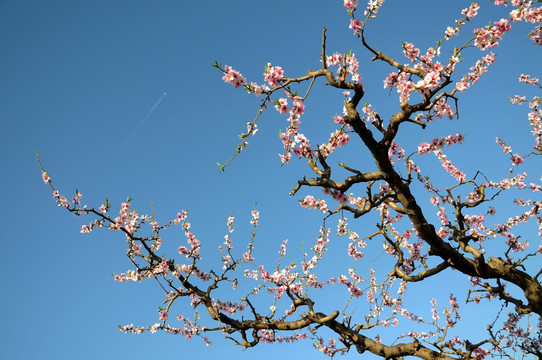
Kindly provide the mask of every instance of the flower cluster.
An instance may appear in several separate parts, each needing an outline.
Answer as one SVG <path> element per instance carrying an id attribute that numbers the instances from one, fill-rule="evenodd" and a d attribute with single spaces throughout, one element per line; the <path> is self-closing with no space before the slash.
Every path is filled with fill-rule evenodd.
<path id="1" fill-rule="evenodd" d="M 447 26 L 447 28 L 445 32 L 445 39 L 447 40 L 451 39 L 453 35 L 458 35 L 460 30 L 459 27 L 454 27 Z"/>
<path id="2" fill-rule="evenodd" d="M 413 44 L 408 42 L 403 42 L 402 46 L 403 48 L 403 52 L 406 57 L 414 63 L 416 62 L 420 53 L 420 51 L 417 47 L 416 49 Z"/>
<path id="3" fill-rule="evenodd" d="M 474 2 L 469 6 L 471 7 L 462 10 L 461 13 L 461 14 L 465 15 L 468 19 L 471 19 L 477 16 L 480 6 L 475 2 Z"/>
<path id="4" fill-rule="evenodd" d="M 288 113 L 288 119 L 289 125 L 285 132 L 281 132 L 279 136 L 282 141 L 285 152 L 284 154 L 279 154 L 282 164 L 289 162 L 293 153 L 300 157 L 311 157 L 314 155 L 314 151 L 311 147 L 308 140 L 304 135 L 299 133 L 300 119 L 304 112 L 305 108 L 302 98 L 287 91 L 283 92 L 293 104 L 292 108 L 288 106 L 288 100 L 284 98 L 280 98 L 275 104 L 275 108 L 281 113 Z"/>
<path id="5" fill-rule="evenodd" d="M 437 138 L 432 139 L 431 143 L 424 142 L 418 146 L 418 155 L 426 154 L 427 153 L 442 149 L 445 146 L 450 146 L 454 144 L 461 144 L 464 140 L 464 136 L 459 133 L 454 135 L 449 135 L 445 137 Z"/>
<path id="6" fill-rule="evenodd" d="M 542 46 L 542 25 L 537 25 L 532 32 L 528 33 L 528 35 L 535 44 L 538 45 Z"/>
<path id="7" fill-rule="evenodd" d="M 328 211 L 328 207 L 325 201 L 326 200 L 316 199 L 311 195 L 307 195 L 303 200 L 300 200 L 300 205 L 305 208 L 312 209 L 317 209 L 323 212 L 324 213 Z"/>
<path id="8" fill-rule="evenodd" d="M 355 35 L 360 36 L 362 35 L 362 24 L 361 20 L 357 19 L 351 19 L 350 22 L 349 28 L 353 30 Z"/>
<path id="9" fill-rule="evenodd" d="M 306 333 L 296 333 L 292 335 L 284 337 L 284 336 L 277 336 L 274 330 L 259 330 L 257 335 L 260 341 L 271 344 L 274 343 L 289 343 L 308 338 L 307 337 Z"/>
<path id="10" fill-rule="evenodd" d="M 456 83 L 456 89 L 461 92 L 465 91 L 467 89 L 474 84 L 479 80 L 481 75 L 488 71 L 488 66 L 494 63 L 495 57 L 495 53 L 491 53 L 484 56 L 482 60 L 478 60 L 474 66 L 470 68 L 471 72 L 468 73 L 468 75 L 463 77 L 460 81 Z"/>
<path id="11" fill-rule="evenodd" d="M 532 85 L 537 86 L 539 82 L 539 79 L 535 77 L 531 77 L 530 75 L 521 74 L 519 77 L 519 81 L 528 84 Z"/>
<path id="12" fill-rule="evenodd" d="M 264 73 L 264 80 L 267 81 L 270 86 L 274 87 L 280 84 L 280 82 L 283 78 L 284 76 L 284 72 L 281 67 L 277 66 L 273 67 L 270 62 L 268 63 L 265 68 Z"/>
<path id="13" fill-rule="evenodd" d="M 508 20 L 502 19 L 491 25 L 490 23 L 486 28 L 479 29 L 481 28 L 473 29 L 476 36 L 474 43 L 480 50 L 485 50 L 499 45 L 499 41 L 502 40 L 502 36 L 512 28 Z"/>
<path id="14" fill-rule="evenodd" d="M 466 179 L 466 175 L 461 171 L 453 165 L 453 163 L 449 160 L 448 160 L 446 155 L 439 149 L 436 150 L 432 152 L 438 157 L 442 164 L 442 167 L 460 183 L 465 181 Z"/>
<path id="15" fill-rule="evenodd" d="M 251 213 L 252 219 L 251 217 L 250 223 L 254 225 L 254 226 L 258 226 L 259 224 L 259 211 L 257 210 L 252 210 Z"/>
<path id="16" fill-rule="evenodd" d="M 367 9 L 364 13 L 364 15 L 368 18 L 375 18 L 380 8 L 383 4 L 385 0 L 369 0 Z"/>
<path id="17" fill-rule="evenodd" d="M 509 154 L 510 154 L 512 164 L 516 166 L 523 164 L 525 162 L 523 158 L 518 154 L 512 154 L 512 148 L 509 146 L 499 138 L 497 136 L 496 140 L 499 145 L 503 148 L 503 152 Z"/>
<path id="18" fill-rule="evenodd" d="M 525 102 L 526 98 L 527 97 L 523 96 L 515 95 L 514 98 L 509 98 L 509 100 L 512 104 L 516 104 L 521 105 Z"/>
<path id="19" fill-rule="evenodd" d="M 366 242 L 362 239 L 361 240 L 359 236 L 357 233 L 353 231 L 349 231 L 349 236 L 350 242 L 348 248 L 348 255 L 354 259 L 354 260 L 358 260 L 362 258 L 365 254 L 360 250 L 357 248 L 361 249 L 365 248 L 367 246 Z"/>
<path id="20" fill-rule="evenodd" d="M 442 97 L 436 103 L 433 107 L 432 110 L 433 113 L 429 115 L 428 122 L 434 121 L 436 119 L 441 118 L 446 116 L 448 119 L 452 120 L 454 117 L 454 111 L 453 111 L 451 106 L 447 103 L 446 98 Z"/>
<path id="21" fill-rule="evenodd" d="M 359 68 L 359 62 L 354 53 L 344 54 L 344 55 L 337 52 L 326 57 L 326 66 L 338 66 L 337 74 L 340 79 L 344 81 L 349 74 L 354 82 L 359 84 L 361 80 L 361 76 L 358 72 Z M 345 66 L 343 68 L 343 61 Z"/>
<path id="22" fill-rule="evenodd" d="M 189 230 L 191 226 L 190 222 L 184 221 L 181 225 L 182 229 L 183 227 L 185 237 L 190 248 L 183 246 L 178 247 L 179 254 L 184 256 L 188 259 L 194 259 L 199 260 L 200 258 L 201 243 L 196 237 L 194 233 Z"/>
<path id="23" fill-rule="evenodd" d="M 400 95 L 400 103 L 407 102 L 409 99 L 411 94 L 415 89 L 413 81 L 409 80 L 410 78 L 410 74 L 403 72 L 398 73 L 396 72 L 391 72 L 384 80 L 384 88 L 390 88 L 397 87 L 397 91 Z"/>
<path id="24" fill-rule="evenodd" d="M 340 130 L 336 130 L 331 134 L 329 139 L 327 143 L 320 145 L 319 150 L 320 156 L 327 157 L 333 153 L 336 148 L 346 145 L 349 141 L 349 135 L 344 133 Z"/>
<path id="25" fill-rule="evenodd" d="M 501 5 L 508 6 L 509 3 L 518 8 L 512 10 L 509 15 L 511 20 L 515 23 L 522 21 L 525 21 L 533 24 L 542 22 L 542 7 L 533 7 L 533 4 L 537 1 L 515 0 L 494 0 L 495 5 Z M 533 30 L 527 34 L 536 45 L 542 45 L 542 25 L 537 25 Z"/>
<path id="26" fill-rule="evenodd" d="M 242 87 L 246 84 L 246 80 L 239 72 L 235 70 L 231 67 L 227 65 L 225 65 L 224 70 L 224 74 L 222 78 L 226 83 L 230 83 L 231 84 L 236 88 Z"/>
<path id="27" fill-rule="evenodd" d="M 419 75 L 421 79 L 415 82 L 411 79 L 413 70 L 408 71 L 390 72 L 384 80 L 384 88 L 392 88 L 397 87 L 397 91 L 400 95 L 400 102 L 405 103 L 410 99 L 411 93 L 416 91 L 423 96 L 428 94 L 433 90 L 439 87 L 442 83 L 444 76 L 449 76 L 454 70 L 456 64 L 461 60 L 456 56 L 451 57 L 447 66 L 435 60 L 436 56 L 440 55 L 440 47 L 435 48 L 431 47 L 427 49 L 426 53 L 422 55 L 419 49 L 414 47 L 413 43 L 405 42 L 402 45 L 404 55 L 414 64 L 413 69 L 420 71 L 425 75 Z"/>
<path id="28" fill-rule="evenodd" d="M 344 0 L 344 5 L 348 10 L 353 11 L 357 8 L 358 4 L 358 0 Z"/>

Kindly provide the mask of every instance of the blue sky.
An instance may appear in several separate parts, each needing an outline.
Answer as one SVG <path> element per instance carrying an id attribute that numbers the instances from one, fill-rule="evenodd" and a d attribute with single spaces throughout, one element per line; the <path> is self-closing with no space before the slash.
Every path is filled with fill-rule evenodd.
<path id="1" fill-rule="evenodd" d="M 117 284 L 110 275 L 130 268 L 121 235 L 104 231 L 85 235 L 78 233 L 84 221 L 58 209 L 42 180 L 34 152 L 38 152 L 56 187 L 67 195 L 79 188 L 87 204 L 98 207 L 107 196 L 115 207 L 129 195 L 142 213 L 154 212 L 164 223 L 182 209 L 188 209 L 194 231 L 212 253 L 223 240 L 228 215 L 233 211 L 238 221 L 235 236 L 241 248 L 246 243 L 251 209 L 257 201 L 262 224 L 257 236 L 257 246 L 264 261 L 272 264 L 283 238 L 290 240 L 292 257 L 301 253 L 300 242 L 311 243 L 317 237 L 321 214 L 300 209 L 296 202 L 309 191 L 289 198 L 288 191 L 309 169 L 300 161 L 281 168 L 277 154 L 282 150 L 277 134 L 287 123 L 274 110 L 266 113 L 250 146 L 221 175 L 215 163 L 226 161 L 237 146 L 237 137 L 256 113 L 259 100 L 222 82 L 220 73 L 210 66 L 215 60 L 233 66 L 251 81 L 263 82 L 262 73 L 267 62 L 282 66 L 288 76 L 297 76 L 319 67 L 322 26 L 328 28 L 328 53 L 354 51 L 360 60 L 360 70 L 366 89 L 366 100 L 385 116 L 398 109 L 396 96 L 382 89 L 382 81 L 390 70 L 382 63 L 370 63 L 370 56 L 351 33 L 342 1 L 241 1 L 219 2 L 173 1 L 0 1 L 0 122 L 2 181 L 3 257 L 1 350 L 5 359 L 68 359 L 176 357 L 223 358 L 293 358 L 306 350 L 317 359 L 325 356 L 311 350 L 310 342 L 281 346 L 263 345 L 245 352 L 215 335 L 213 347 L 167 335 L 124 335 L 115 328 L 119 323 L 149 325 L 157 321 L 157 309 L 164 297 L 156 284 Z M 457 132 L 467 135 L 467 143 L 452 152 L 458 165 L 470 171 L 481 166 L 488 174 L 504 177 L 507 171 L 494 165 L 507 159 L 494 143 L 498 134 L 522 153 L 529 151 L 527 113 L 505 101 L 516 93 L 533 95 L 535 90 L 516 84 L 520 72 L 538 75 L 540 52 L 524 37 L 529 28 L 521 24 L 497 50 L 497 62 L 477 86 L 460 97 L 461 120 L 443 120 L 424 133 L 412 126 L 401 139 L 407 144 Z M 419 1 L 385 3 L 378 18 L 367 30 L 368 41 L 402 60 L 401 41 L 410 41 L 423 50 L 433 45 L 469 2 Z M 304 120 L 307 133 L 327 139 L 332 126 L 331 117 L 342 111 L 342 94 L 320 85 L 310 95 Z M 503 9 L 481 1 L 479 25 L 507 16 Z M 367 256 L 368 266 L 377 266 L 380 244 Z M 431 289 L 444 299 L 452 289 L 436 283 Z M 473 64 L 479 51 L 473 48 L 465 59 L 465 67 Z M 172 231 L 164 241 L 184 240 L 181 233 Z M 363 155 L 339 153 L 352 161 Z M 324 308 L 337 305 L 322 299 Z"/>

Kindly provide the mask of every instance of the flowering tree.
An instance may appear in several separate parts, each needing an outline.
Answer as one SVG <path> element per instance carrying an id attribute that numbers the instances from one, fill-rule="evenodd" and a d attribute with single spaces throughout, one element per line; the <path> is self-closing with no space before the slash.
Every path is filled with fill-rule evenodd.
<path id="1" fill-rule="evenodd" d="M 223 170 L 248 144 L 248 138 L 256 135 L 258 119 L 270 106 L 286 117 L 287 127 L 279 133 L 283 148 L 279 161 L 289 165 L 296 157 L 307 162 L 313 174 L 299 179 L 289 195 L 295 195 L 303 188 L 320 188 L 324 195 L 307 195 L 299 202 L 303 208 L 321 210 L 323 223 L 314 245 L 296 262 L 287 261 L 287 242 L 280 244 L 277 267 L 271 268 L 254 257 L 256 230 L 259 224 L 259 211 L 252 210 L 252 232 L 246 244 L 233 242 L 234 216 L 228 217 L 226 239 L 219 247 L 222 261 L 210 270 L 202 265 L 202 252 L 206 245 L 193 233 L 185 210 L 166 223 L 133 210 L 130 197 L 117 210 L 107 201 L 98 207 L 83 205 L 79 191 L 69 200 L 56 189 L 42 165 L 42 180 L 50 186 L 59 205 L 78 216 L 87 215 L 94 218 L 81 227 L 82 234 L 101 228 L 122 232 L 127 242 L 127 254 L 134 268 L 114 277 L 119 282 L 155 279 L 166 293 L 156 324 L 148 326 L 120 325 L 120 331 L 134 333 L 163 331 L 189 338 L 200 337 L 210 345 L 209 334 L 218 332 L 245 349 L 263 343 L 277 343 L 312 339 L 315 348 L 330 356 L 353 350 L 386 358 L 412 356 L 425 359 L 482 359 L 489 355 L 513 358 L 518 353 L 542 357 L 542 287 L 540 282 L 542 247 L 541 187 L 519 168 L 542 154 L 542 104 L 538 96 L 529 101 L 528 117 L 534 139 L 527 154 L 516 153 L 499 137 L 496 142 L 510 159 L 503 163 L 505 177 L 490 180 L 481 169 L 461 170 L 445 155 L 445 148 L 462 143 L 465 138 L 460 132 L 418 142 L 417 148 L 403 147 L 396 141 L 401 130 L 415 128 L 423 138 L 436 120 L 459 117 L 458 108 L 462 93 L 469 90 L 496 60 L 492 51 L 516 23 L 524 21 L 536 24 L 529 36 L 535 44 L 542 45 L 542 9 L 540 1 L 494 0 L 495 5 L 510 7 L 509 18 L 496 20 L 485 27 L 472 27 L 480 6 L 475 2 L 462 11 L 455 23 L 447 27 L 434 46 L 422 51 L 407 41 L 401 46 L 406 60 L 393 58 L 378 50 L 364 32 L 374 20 L 385 0 L 370 0 L 366 8 L 360 8 L 357 0 L 343 0 L 358 47 L 391 69 L 383 84 L 399 94 L 397 111 L 390 115 L 377 112 L 371 104 L 361 102 L 365 94 L 358 60 L 353 52 L 329 54 L 326 50 L 326 28 L 322 33 L 321 68 L 297 77 L 287 77 L 282 67 L 266 64 L 263 83 L 250 82 L 231 66 L 214 63 L 224 81 L 261 99 L 255 119 L 249 122 L 233 157 L 219 169 Z M 323 82 L 344 94 L 343 114 L 334 117 L 335 131 L 312 143 L 302 132 L 301 122 L 312 88 Z M 430 319 L 405 306 L 411 284 L 436 279 L 443 282 L 451 272 L 463 278 L 464 288 L 455 289 L 444 308 L 429 292 L 426 297 Z M 332 276 L 321 275 L 319 265 L 332 245 L 330 221 L 337 221 L 336 237 L 348 238 L 344 253 L 355 265 L 351 268 L 337 268 Z M 461 320 L 461 306 L 486 306 L 490 301 L 501 309 L 488 319 L 479 319 L 485 332 L 474 337 L 455 332 Z M 365 168 L 355 168 L 343 162 L 332 162 L 339 147 L 369 154 L 374 161 Z M 160 252 L 165 229 L 180 226 L 187 241 L 168 257 Z M 387 272 L 378 273 L 363 261 L 367 248 L 383 245 Z M 345 301 L 332 310 L 320 306 L 316 299 L 328 291 Z M 432 154 L 442 163 L 442 169 L 423 169 L 422 159 Z M 538 78 L 522 74 L 519 81 L 540 88 Z M 498 211 L 506 213 L 506 219 L 492 225 L 488 219 Z M 456 67 L 470 57 L 474 59 L 469 70 L 462 74 Z M 428 176 L 442 171 L 453 181 L 435 181 Z M 538 231 L 538 241 L 524 241 L 521 234 Z M 461 31 L 474 34 L 466 42 L 454 43 Z M 512 203 L 499 206 L 495 200 L 510 196 Z M 510 101 L 520 105 L 528 100 L 516 94 Z M 182 302 L 188 302 L 193 311 L 184 312 Z M 440 55 L 444 48 L 452 55 L 445 59 Z"/>

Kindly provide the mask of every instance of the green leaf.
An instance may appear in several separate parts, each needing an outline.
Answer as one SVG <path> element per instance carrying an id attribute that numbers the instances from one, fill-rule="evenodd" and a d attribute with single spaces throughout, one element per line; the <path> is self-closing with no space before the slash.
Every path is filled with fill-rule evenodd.
<path id="1" fill-rule="evenodd" d="M 215 60 L 214 64 L 212 64 L 212 67 L 218 68 L 218 69 L 222 70 L 222 64 Z"/>

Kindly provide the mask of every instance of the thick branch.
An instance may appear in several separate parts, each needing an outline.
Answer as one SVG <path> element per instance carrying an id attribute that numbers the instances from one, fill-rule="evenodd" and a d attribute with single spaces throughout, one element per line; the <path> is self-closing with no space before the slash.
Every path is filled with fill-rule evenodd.
<path id="1" fill-rule="evenodd" d="M 416 282 L 421 281 L 431 276 L 435 275 L 439 273 L 450 266 L 450 263 L 444 262 L 433 268 L 426 270 L 422 271 L 416 275 L 408 275 L 396 264 L 393 271 L 390 274 L 390 276 L 396 276 L 406 281 L 411 282 Z"/>
<path id="2" fill-rule="evenodd" d="M 378 180 L 382 180 L 385 178 L 383 173 L 379 172 L 374 172 L 370 173 L 365 173 L 352 176 L 348 177 L 342 182 L 338 183 L 326 177 L 315 178 L 298 180 L 298 184 L 294 187 L 290 193 L 290 195 L 294 195 L 302 186 L 316 186 L 325 188 L 334 189 L 344 192 L 348 190 L 351 186 L 357 183 L 368 182 Z"/>
<path id="3" fill-rule="evenodd" d="M 405 356 L 415 356 L 422 359 L 431 360 L 457 360 L 453 358 L 429 349 L 424 346 L 415 340 L 411 343 L 402 343 L 391 346 L 384 345 L 364 336 L 350 328 L 334 320 L 327 322 L 326 326 L 334 331 L 352 345 L 355 345 L 359 353 L 367 351 L 387 359 L 397 358 Z"/>
<path id="4" fill-rule="evenodd" d="M 489 262 L 480 262 L 480 258 L 476 260 L 469 259 L 438 236 L 433 225 L 429 224 L 411 192 L 409 186 L 405 184 L 390 162 L 386 152 L 384 152 L 378 145 L 373 148 L 369 147 L 375 158 L 380 171 L 387 175 L 387 181 L 391 188 L 395 191 L 397 198 L 403 206 L 413 225 L 422 239 L 431 246 L 428 254 L 439 256 L 450 265 L 456 269 L 468 275 L 488 279 L 494 278 L 506 280 L 520 287 L 528 300 L 530 310 L 540 315 L 542 314 L 542 286 L 529 275 L 500 259 Z"/>

